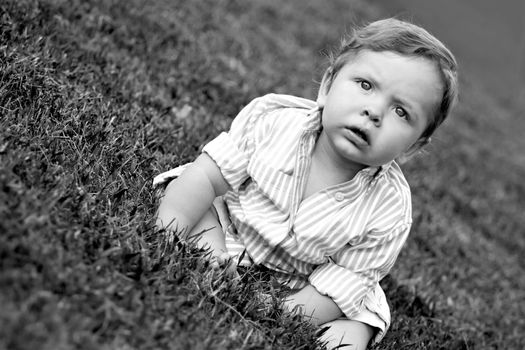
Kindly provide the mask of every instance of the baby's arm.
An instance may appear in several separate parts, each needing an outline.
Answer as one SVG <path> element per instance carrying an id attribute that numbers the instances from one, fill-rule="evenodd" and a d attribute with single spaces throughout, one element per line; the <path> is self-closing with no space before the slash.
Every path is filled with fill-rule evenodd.
<path id="1" fill-rule="evenodd" d="M 306 316 L 308 317 L 310 322 L 315 325 L 320 325 L 334 320 L 342 316 L 343 313 L 334 301 L 328 296 L 320 294 L 312 285 L 309 284 L 299 291 L 289 296 L 284 302 L 284 309 L 290 312 L 299 311 Z M 299 310 L 295 308 L 299 306 Z"/>
<path id="2" fill-rule="evenodd" d="M 186 232 L 190 232 L 193 228 L 210 208 L 214 199 L 218 196 L 223 195 L 228 189 L 228 185 L 218 167 L 211 157 L 204 152 L 193 163 L 189 165 L 179 177 L 171 181 L 167 188 L 158 208 L 156 224 L 159 229 L 164 229 L 168 231 Z"/>

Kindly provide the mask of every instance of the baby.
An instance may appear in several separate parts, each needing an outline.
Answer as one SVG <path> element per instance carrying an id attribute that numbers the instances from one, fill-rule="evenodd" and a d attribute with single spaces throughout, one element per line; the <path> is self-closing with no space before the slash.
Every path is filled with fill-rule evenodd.
<path id="1" fill-rule="evenodd" d="M 294 291 L 283 303 L 285 309 L 303 312 L 313 324 L 329 327 L 322 337 L 330 349 L 345 343 L 364 350 L 371 341 L 378 343 L 390 325 L 390 311 L 379 281 L 389 272 L 408 236 L 412 222 L 410 189 L 396 160 L 408 158 L 430 141 L 430 137 L 447 116 L 457 97 L 457 64 L 452 54 L 440 41 L 418 26 L 395 19 L 385 19 L 357 29 L 345 40 L 323 76 L 316 101 L 285 95 L 270 94 L 256 99 L 246 106 L 234 120 L 229 131 L 221 134 L 205 146 L 202 153 L 194 162 L 159 175 L 154 183 L 169 182 L 158 209 L 157 226 L 182 237 L 197 236 L 199 245 L 209 247 L 218 263 L 243 254 L 241 265 L 260 264 L 275 272 L 276 278 Z"/>

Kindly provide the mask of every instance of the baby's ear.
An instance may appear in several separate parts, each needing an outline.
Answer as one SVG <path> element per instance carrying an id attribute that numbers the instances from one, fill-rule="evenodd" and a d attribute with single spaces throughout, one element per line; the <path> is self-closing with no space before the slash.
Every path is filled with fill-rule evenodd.
<path id="1" fill-rule="evenodd" d="M 332 69 L 328 68 L 325 72 L 322 79 L 319 89 L 318 93 L 317 100 L 318 107 L 323 108 L 325 105 L 326 99 L 326 95 L 327 95 L 330 88 L 330 86 L 332 82 Z"/>

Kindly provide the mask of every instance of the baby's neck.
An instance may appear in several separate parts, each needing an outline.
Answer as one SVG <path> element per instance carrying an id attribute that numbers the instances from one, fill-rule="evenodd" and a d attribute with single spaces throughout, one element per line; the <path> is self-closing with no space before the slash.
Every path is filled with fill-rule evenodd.
<path id="1" fill-rule="evenodd" d="M 350 180 L 361 170 L 367 166 L 359 163 L 352 162 L 346 159 L 343 159 L 335 153 L 328 141 L 325 133 L 321 132 L 314 148 L 312 156 L 312 164 L 317 163 L 328 178 L 332 178 L 339 183 L 345 182 Z"/>
<path id="2" fill-rule="evenodd" d="M 322 139 L 323 135 L 322 133 L 316 143 L 312 156 L 308 179 L 304 193 L 303 198 L 306 198 L 312 194 L 331 186 L 346 182 L 352 179 L 358 172 L 364 168 L 363 164 L 358 164 L 346 162 L 338 162 L 336 156 L 335 158 L 328 144 Z"/>

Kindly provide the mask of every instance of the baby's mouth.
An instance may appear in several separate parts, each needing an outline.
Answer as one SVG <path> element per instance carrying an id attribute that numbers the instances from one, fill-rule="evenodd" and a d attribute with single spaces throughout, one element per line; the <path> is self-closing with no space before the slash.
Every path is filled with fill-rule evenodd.
<path id="1" fill-rule="evenodd" d="M 367 132 L 357 127 L 349 127 L 348 129 L 363 141 L 364 143 L 369 144 L 369 137 Z"/>

